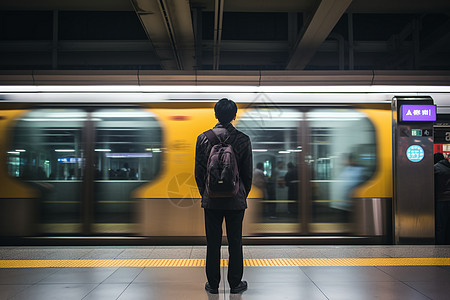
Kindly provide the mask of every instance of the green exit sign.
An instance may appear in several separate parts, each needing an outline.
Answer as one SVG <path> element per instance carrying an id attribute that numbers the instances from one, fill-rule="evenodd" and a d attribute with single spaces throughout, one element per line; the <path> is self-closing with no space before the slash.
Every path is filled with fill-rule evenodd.
<path id="1" fill-rule="evenodd" d="M 413 129 L 411 130 L 412 132 L 412 134 L 410 135 L 415 136 L 422 136 L 422 130 L 420 129 Z"/>

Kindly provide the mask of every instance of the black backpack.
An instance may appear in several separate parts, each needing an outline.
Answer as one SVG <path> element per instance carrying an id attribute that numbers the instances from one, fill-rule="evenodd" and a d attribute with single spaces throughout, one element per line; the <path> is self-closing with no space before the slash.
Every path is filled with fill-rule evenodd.
<path id="1" fill-rule="evenodd" d="M 239 172 L 236 157 L 232 146 L 226 142 L 230 136 L 229 136 L 223 141 L 215 134 L 213 130 L 207 130 L 205 134 L 212 146 L 208 159 L 207 166 L 206 190 L 210 198 L 232 197 L 236 195 L 239 189 Z"/>

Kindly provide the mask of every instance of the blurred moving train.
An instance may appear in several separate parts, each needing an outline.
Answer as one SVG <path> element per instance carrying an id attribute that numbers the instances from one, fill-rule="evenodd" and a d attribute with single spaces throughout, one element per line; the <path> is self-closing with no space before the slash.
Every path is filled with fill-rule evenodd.
<path id="1" fill-rule="evenodd" d="M 429 95 L 439 104 L 450 100 L 449 90 L 442 87 L 392 86 L 347 87 L 185 87 L 181 86 L 137 87 L 11 87 L 0 87 L 0 166 L 1 236 L 94 236 L 109 235 L 155 237 L 198 237 L 204 235 L 203 214 L 193 174 L 196 136 L 216 124 L 212 107 L 219 98 L 226 97 L 235 100 L 239 107 L 235 126 L 250 136 L 252 141 L 254 165 L 260 169 L 249 197 L 243 236 L 268 238 L 281 237 L 333 237 L 364 238 L 381 243 L 392 242 L 392 204 L 393 192 L 392 147 L 392 97 L 400 95 Z"/>

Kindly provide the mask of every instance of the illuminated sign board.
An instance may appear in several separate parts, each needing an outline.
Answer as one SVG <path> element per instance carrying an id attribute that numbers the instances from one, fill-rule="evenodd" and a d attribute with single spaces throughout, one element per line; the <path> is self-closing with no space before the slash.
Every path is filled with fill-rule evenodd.
<path id="1" fill-rule="evenodd" d="M 56 160 L 60 163 L 78 163 L 82 162 L 83 159 L 81 158 L 59 158 Z"/>
<path id="2" fill-rule="evenodd" d="M 436 121 L 436 105 L 401 105 L 401 121 Z"/>
<path id="3" fill-rule="evenodd" d="M 150 152 L 147 152 L 143 153 L 106 153 L 106 157 L 111 158 L 137 158 L 152 157 L 153 154 Z"/>

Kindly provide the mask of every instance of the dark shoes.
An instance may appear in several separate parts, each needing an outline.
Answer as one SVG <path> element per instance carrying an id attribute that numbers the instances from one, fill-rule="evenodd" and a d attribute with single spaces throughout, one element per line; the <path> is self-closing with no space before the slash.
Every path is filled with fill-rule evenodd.
<path id="1" fill-rule="evenodd" d="M 247 281 L 241 281 L 236 287 L 232 288 L 231 288 L 230 292 L 231 294 L 235 294 L 240 293 L 246 290 L 247 290 L 248 286 Z"/>
<path id="2" fill-rule="evenodd" d="M 213 294 L 218 294 L 218 288 L 212 288 L 209 284 L 209 282 L 206 282 L 205 285 L 205 290 L 210 293 Z"/>
<path id="3" fill-rule="evenodd" d="M 230 292 L 231 294 L 235 294 L 240 293 L 246 290 L 247 290 L 248 286 L 247 281 L 241 281 L 236 287 L 232 288 L 231 288 Z M 210 293 L 213 294 L 218 294 L 218 288 L 212 288 L 209 283 L 210 282 L 206 282 L 205 285 L 205 290 Z"/>

